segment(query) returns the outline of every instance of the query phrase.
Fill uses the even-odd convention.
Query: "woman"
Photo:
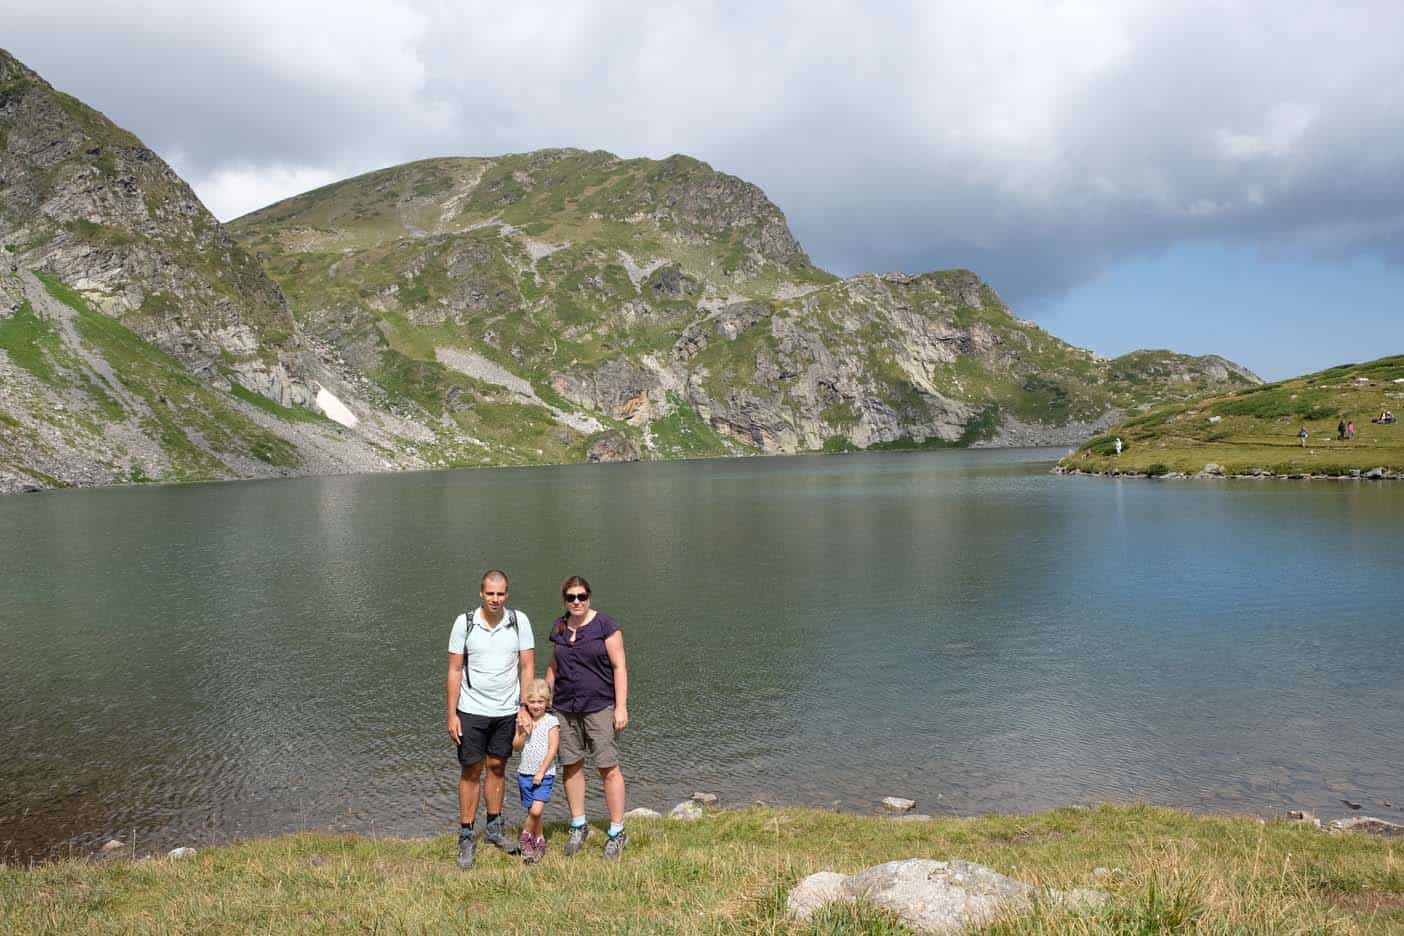
[[[572,817],[570,832],[563,852],[572,856],[581,849],[590,829],[586,822],[584,760],[588,752],[599,772],[610,820],[603,856],[610,859],[619,858],[628,840],[624,832],[625,784],[619,765],[616,737],[628,724],[627,695],[628,683],[622,632],[613,618],[590,608],[591,590],[587,580],[573,575],[561,586],[565,611],[552,628],[553,655],[545,676],[553,691],[554,709],[561,721],[559,751],[567,801]]]

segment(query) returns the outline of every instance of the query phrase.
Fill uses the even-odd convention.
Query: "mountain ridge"
[[[1158,351],[1109,363],[1013,316],[991,287],[969,270],[837,277],[813,265],[777,206],[757,187],[683,154],[656,161],[574,149],[421,160],[330,183],[220,225],[179,177],[136,138],[0,51],[0,372],[0,489],[344,471],[904,447],[1072,441],[1145,404],[1257,379],[1235,365]]]

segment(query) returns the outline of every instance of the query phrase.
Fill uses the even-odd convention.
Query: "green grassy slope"
[[[1125,422],[1091,440],[1059,463],[1066,469],[1083,471],[1164,474],[1170,472],[1199,473],[1210,463],[1218,464],[1226,474],[1343,475],[1382,467],[1393,473],[1404,472],[1404,422],[1385,426],[1371,421],[1387,410],[1404,416],[1404,356],[1392,356],[1361,364],[1348,364],[1300,377],[1156,409]],[[1337,427],[1340,420],[1354,420],[1357,432],[1353,440],[1338,440]],[[1119,457],[1114,454],[1113,439],[1119,435],[1126,446]],[[1304,427],[1308,433],[1307,445],[1302,447],[1297,435]]]
[[[150,481],[185,481],[241,477],[250,474],[250,463],[261,463],[268,474],[303,468],[304,460],[295,443],[251,418],[240,400],[288,425],[305,424],[334,431],[337,427],[308,411],[289,409],[236,386],[230,396],[192,374],[183,364],[118,321],[93,308],[84,296],[53,277],[41,275],[44,291],[66,310],[67,328],[51,313],[41,314],[27,298],[9,318],[0,318],[0,355],[24,377],[6,378],[0,451],[0,469],[47,487],[75,482]],[[64,462],[81,453],[79,473],[66,480]]]
[[[656,458],[773,446],[787,450],[868,444],[879,435],[889,445],[960,444],[990,437],[1006,418],[1057,426],[1254,378],[1221,361],[1146,351],[1108,363],[1014,317],[994,292],[969,271],[954,270],[913,277],[835,277],[811,265],[777,209],[759,189],[687,157],[623,160],[601,151],[547,150],[498,158],[427,160],[370,173],[280,202],[230,223],[230,231],[264,261],[303,327],[375,373],[389,354],[432,363],[439,348],[467,348],[528,381],[542,398],[562,407],[586,406],[609,428],[627,432]],[[712,432],[693,432],[684,448],[669,436],[690,411]],[[571,377],[593,386],[599,374],[622,388],[595,401]],[[891,414],[900,424],[898,431],[855,432],[862,422],[880,423]],[[738,326],[721,334],[714,326],[726,310],[742,309]],[[758,402],[764,410],[760,427],[745,423]],[[662,371],[672,378],[650,387],[650,374]]]

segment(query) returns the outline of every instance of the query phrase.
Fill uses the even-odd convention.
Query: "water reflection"
[[[661,807],[701,787],[735,802],[760,797],[865,808],[888,792],[914,796],[926,813],[1034,809],[1070,801],[1141,798],[1198,808],[1269,811],[1290,802],[1329,813],[1340,796],[1404,802],[1394,766],[1404,758],[1404,642],[1400,642],[1397,532],[1404,517],[1404,486],[1356,484],[1152,483],[1050,478],[1045,453],[984,452],[428,473],[57,494],[0,500],[0,653],[8,663],[0,700],[8,714],[0,772],[0,852],[19,856],[132,831],[154,846],[311,826],[405,833],[437,831],[453,813],[453,758],[444,735],[442,685],[449,622],[475,600],[478,572],[492,564],[512,572],[512,602],[531,615],[542,650],[563,576],[577,571],[592,579],[598,606],[623,622],[631,661],[632,719],[625,756],[634,801]]]

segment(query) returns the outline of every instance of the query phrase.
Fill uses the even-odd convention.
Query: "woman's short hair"
[[[550,706],[552,699],[552,692],[550,684],[544,679],[538,678],[528,684],[525,695],[525,701],[529,701],[533,699],[540,699],[544,700],[547,706]]]

